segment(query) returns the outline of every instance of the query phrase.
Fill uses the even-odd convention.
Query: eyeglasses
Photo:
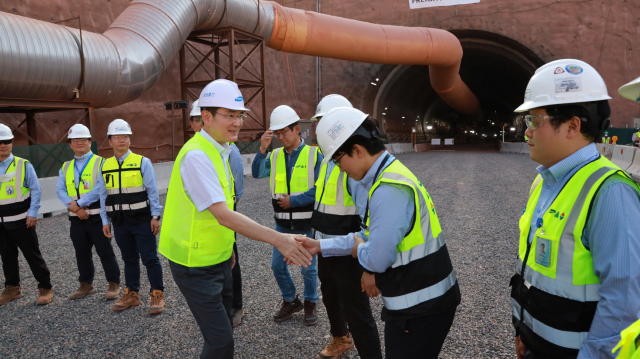
[[[332,158],[331,160],[334,164],[335,166],[340,167],[340,163],[341,159],[345,156],[346,152],[336,158]]]
[[[7,145],[8,145],[12,144],[12,140],[10,139],[8,140],[0,140],[0,144]]]
[[[219,112],[215,112],[215,114],[218,114],[222,116],[228,121],[231,122],[237,119],[241,121],[244,121],[247,117],[248,116],[244,113],[243,113],[239,115],[228,114],[224,114]]]
[[[535,130],[539,128],[544,125],[545,122],[552,118],[552,116],[546,115],[537,114],[537,115],[533,114],[535,115],[527,115],[523,117],[525,123],[528,128],[532,130]]]
[[[283,130],[275,131],[274,130],[274,135],[278,138],[283,136],[289,132],[291,131],[289,127],[285,127]]]
[[[113,140],[129,140],[130,138],[130,136],[128,135],[112,135],[111,138]]]

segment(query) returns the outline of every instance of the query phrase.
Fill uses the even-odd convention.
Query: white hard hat
[[[345,97],[341,95],[335,94],[324,96],[318,104],[315,115],[311,119],[311,121],[318,121],[320,117],[324,116],[328,112],[333,109],[339,107],[346,107],[353,108],[352,104]]]
[[[640,77],[622,86],[618,90],[619,94],[625,98],[633,101],[640,102]]]
[[[68,139],[72,139],[85,138],[90,139],[91,135],[89,129],[85,126],[81,124],[75,124],[69,129],[68,134]]]
[[[327,112],[323,117],[322,121],[319,122],[316,129],[316,135],[319,146],[324,156],[323,164],[326,164],[340,147],[348,140],[366,119],[368,115],[357,109],[345,107],[338,107]]]
[[[199,100],[196,100],[192,105],[190,116],[201,116],[201,110],[199,106]]]
[[[279,130],[300,120],[300,118],[294,110],[290,107],[286,105],[280,105],[273,110],[270,117],[270,130],[273,131]]]
[[[13,134],[10,128],[7,126],[3,124],[0,124],[0,140],[9,140],[14,138]]]
[[[198,101],[201,108],[205,107],[218,107],[225,108],[232,110],[248,111],[250,110],[244,107],[244,100],[242,94],[239,89],[237,84],[231,81],[223,79],[219,79],[208,84],[201,93]]]
[[[132,133],[130,125],[125,121],[121,119],[116,119],[110,123],[108,127],[108,131],[107,135],[132,135]]]
[[[574,59],[563,59],[548,63],[537,69],[527,86],[524,98],[524,103],[517,108],[514,112],[524,112],[536,108],[548,106],[608,100],[612,98],[608,94],[605,82],[596,70],[588,64],[582,61]]]

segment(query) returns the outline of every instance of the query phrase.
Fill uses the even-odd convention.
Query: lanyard
[[[390,154],[387,154],[381,163],[376,172],[373,181],[374,185],[376,181],[380,172],[390,157]],[[368,197],[366,207],[364,220],[362,223],[362,228],[366,230],[365,226],[369,217],[369,199]]]
[[[79,182],[80,182],[82,178],[81,177],[83,173],[83,172],[93,156],[93,152],[90,157],[87,160],[81,170],[78,170],[77,165],[77,161],[78,160],[74,161],[74,166],[76,170],[79,174]]]

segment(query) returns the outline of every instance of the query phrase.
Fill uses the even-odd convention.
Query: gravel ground
[[[462,301],[451,331],[441,354],[441,358],[513,358],[513,348],[508,285],[516,255],[518,230],[517,221],[524,206],[528,189],[535,175],[535,164],[524,155],[472,152],[435,152],[402,154],[398,156],[421,180],[435,201],[462,292]],[[198,357],[203,341],[195,320],[172,279],[167,260],[161,257],[166,285],[166,312],[152,318],[147,312],[149,286],[142,269],[143,306],[114,314],[105,298],[106,283],[98,257],[94,255],[97,293],[76,301],[69,301],[66,296],[77,288],[77,271],[73,247],[68,236],[69,222],[64,215],[40,220],[38,226],[42,252],[51,271],[55,297],[51,305],[36,308],[37,285],[21,256],[22,285],[25,297],[0,307],[0,358],[84,357]],[[271,249],[268,245],[240,237],[238,242],[243,279],[244,305],[247,316],[234,333],[237,358],[314,358],[330,339],[329,326],[324,307],[319,303],[319,325],[306,328],[302,323],[303,313],[298,313],[288,322],[276,323],[270,318],[280,303],[279,291],[270,269]],[[245,193],[238,210],[264,225],[274,227],[268,189],[268,179],[258,180],[247,177]],[[384,324],[380,320],[381,299],[375,298],[372,303],[381,338]],[[299,293],[303,291],[299,270],[291,268]],[[358,357],[354,350],[343,358]],[[114,242],[117,258],[121,254]]]

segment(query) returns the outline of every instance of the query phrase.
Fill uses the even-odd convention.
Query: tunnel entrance
[[[391,142],[407,142],[414,128],[419,141],[427,141],[431,138],[455,138],[457,143],[488,141],[494,141],[501,137],[502,127],[506,127],[505,140],[514,140],[523,136],[524,130],[521,126],[514,131],[510,130],[514,123],[515,116],[513,110],[522,103],[527,83],[536,70],[545,62],[523,45],[513,40],[489,32],[473,30],[451,31],[459,38],[464,51],[460,71],[461,78],[478,97],[482,110],[482,116],[470,117],[457,112],[442,101],[430,85],[428,66],[383,66],[372,82],[365,96],[365,106],[378,121]]]

